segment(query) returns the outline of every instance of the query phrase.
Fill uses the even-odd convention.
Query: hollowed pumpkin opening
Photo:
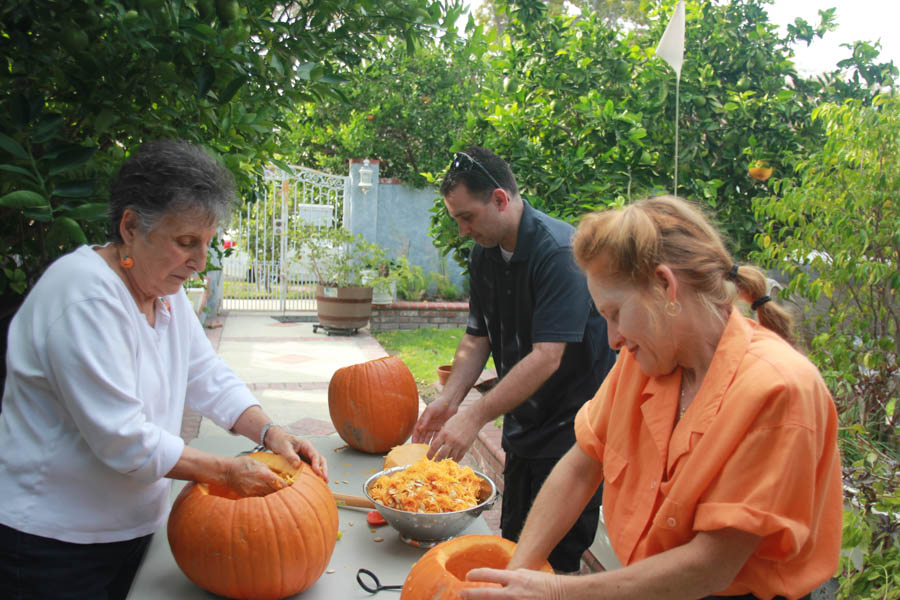
[[[461,581],[465,581],[469,570],[480,568],[505,569],[509,561],[510,557],[495,544],[482,544],[467,549],[449,557],[445,565],[446,571]]]
[[[303,465],[298,469],[293,468],[283,456],[277,454],[266,452],[257,452],[249,455],[249,457],[264,464],[284,481],[285,487],[290,486],[296,481],[305,465]],[[212,484],[198,483],[198,487],[201,493],[233,500],[237,500],[245,497],[229,487],[216,484]]]

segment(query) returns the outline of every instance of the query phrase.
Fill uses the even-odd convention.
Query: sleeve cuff
[[[592,400],[582,405],[576,416],[574,425],[577,444],[590,458],[602,463],[605,446],[594,432],[591,426],[589,410],[594,400]]]
[[[701,503],[697,508],[694,519],[693,530],[698,531],[711,531],[732,528],[760,536],[763,540],[754,555],[765,560],[780,561],[789,560],[797,554],[809,536],[809,528],[805,524],[770,513],[764,512],[743,504],[727,503]]]
[[[186,443],[181,437],[160,429],[160,437],[158,445],[155,451],[151,453],[149,459],[142,467],[128,474],[142,482],[153,482],[163,478],[169,473],[181,457]]]

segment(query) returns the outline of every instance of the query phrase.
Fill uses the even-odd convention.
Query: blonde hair
[[[680,282],[688,285],[716,316],[732,306],[736,296],[754,304],[759,323],[794,344],[790,315],[774,302],[762,301],[767,294],[766,277],[756,266],[744,264],[733,271],[734,264],[719,233],[697,206],[674,196],[658,196],[638,201],[624,208],[592,213],[583,218],[575,235],[573,246],[576,261],[582,270],[599,273],[604,277],[634,285],[652,294],[655,269],[662,264],[671,268]]]

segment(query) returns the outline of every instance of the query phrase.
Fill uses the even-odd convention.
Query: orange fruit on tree
[[[753,178],[759,181],[764,182],[770,178],[773,172],[773,168],[765,161],[757,161],[752,164],[748,170],[749,175]]]

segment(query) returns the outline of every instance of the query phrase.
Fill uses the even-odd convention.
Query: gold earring
[[[682,312],[682,306],[677,300],[673,300],[668,302],[665,306],[665,312],[667,316],[672,317],[677,317]]]

